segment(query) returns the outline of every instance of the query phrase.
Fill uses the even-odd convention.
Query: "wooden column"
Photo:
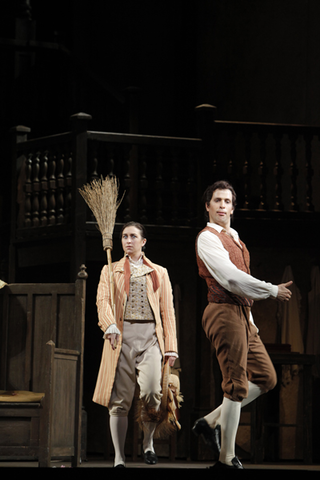
[[[216,107],[209,104],[203,104],[196,107],[197,125],[197,131],[198,137],[202,139],[202,145],[200,157],[200,161],[198,165],[198,195],[199,201],[205,189],[205,188],[216,180],[215,176],[216,170],[216,160],[214,153],[214,135],[216,115],[217,110]],[[198,204],[199,205],[198,212],[198,216],[201,226],[203,223],[203,206]]]
[[[88,124],[92,117],[85,113],[79,113],[71,116],[70,119],[72,131],[72,150],[73,154],[72,161],[72,193],[71,222],[73,226],[73,243],[71,252],[70,267],[70,278],[72,279],[77,276],[79,265],[86,263],[86,223],[87,207],[85,202],[78,191],[87,181],[87,134]]]
[[[12,164],[11,177],[11,226],[10,237],[9,256],[9,260],[8,283],[15,283],[16,269],[16,250],[14,245],[17,216],[17,185],[18,175],[23,164],[23,158],[21,157],[17,158],[17,150],[16,148],[17,144],[27,140],[28,135],[31,131],[30,127],[22,126],[16,126],[11,129],[11,159]]]
[[[76,396],[77,400],[75,416],[75,453],[72,462],[72,466],[76,467],[80,466],[81,457],[82,419],[83,397],[83,390],[84,348],[85,326],[85,312],[86,290],[86,281],[88,277],[85,265],[81,265],[75,285],[75,316],[78,320],[79,340],[78,348],[80,353],[79,363],[77,373],[78,378],[77,382],[78,390]]]

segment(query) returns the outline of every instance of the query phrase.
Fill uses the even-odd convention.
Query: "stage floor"
[[[159,459],[159,464],[152,466],[147,465],[141,460],[136,462],[128,461],[126,466],[126,470],[136,469],[143,470],[148,470],[149,475],[153,470],[155,474],[159,469],[164,469],[168,471],[184,470],[191,469],[196,470],[202,473],[208,472],[212,473],[211,467],[215,462],[203,462],[181,461],[177,460],[171,463],[166,459]],[[320,470],[320,464],[305,465],[301,463],[295,463],[287,462],[255,464],[243,462],[244,468],[248,474],[254,471],[256,472],[269,471],[273,470],[278,471],[294,471],[302,473],[315,472],[319,478]],[[124,469],[113,469],[113,464],[112,462],[94,458],[91,458],[81,463],[78,472],[90,469],[110,469],[114,472],[124,472]],[[27,468],[38,468],[38,462],[26,461],[0,461],[0,468],[12,469]],[[54,469],[58,469],[71,468],[71,463],[67,461],[53,460],[51,466]]]

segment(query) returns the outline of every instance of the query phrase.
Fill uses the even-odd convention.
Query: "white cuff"
[[[117,327],[116,324],[113,324],[108,327],[103,336],[104,339],[106,339],[108,334],[118,334],[120,335],[121,333]]]
[[[175,352],[165,352],[165,356],[169,356],[177,358],[179,358],[178,354]]]

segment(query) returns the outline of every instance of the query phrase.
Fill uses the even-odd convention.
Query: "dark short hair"
[[[123,231],[128,227],[133,227],[137,228],[140,232],[140,234],[143,239],[147,239],[147,234],[146,229],[141,223],[133,221],[130,221],[123,225],[123,226],[120,233],[120,239],[122,239]],[[145,249],[145,245],[142,249],[143,250]]]
[[[212,198],[213,194],[215,190],[225,190],[227,189],[231,191],[232,195],[232,204],[234,209],[236,206],[236,194],[234,189],[232,185],[227,181],[223,180],[218,180],[220,181],[217,181],[213,184],[207,187],[207,188],[204,193],[202,198],[203,200],[204,207],[209,204]],[[206,220],[210,219],[207,211],[205,207],[205,216]]]

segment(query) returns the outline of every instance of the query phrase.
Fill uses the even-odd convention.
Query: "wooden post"
[[[22,126],[16,126],[11,129],[11,156],[12,160],[11,183],[11,226],[10,235],[9,258],[8,283],[14,283],[16,275],[16,251],[14,243],[17,221],[17,190],[18,177],[24,162],[24,156],[17,157],[17,144],[27,141],[28,135],[31,131],[30,127]]]
[[[129,221],[135,218],[138,218],[138,212],[139,194],[138,187],[139,181],[138,177],[139,165],[139,149],[137,145],[132,145],[128,154],[128,161],[127,163],[128,167],[125,185],[127,201],[129,202],[129,215],[126,216],[125,221]],[[129,109],[128,113],[129,117],[129,133],[134,134],[139,134],[139,95],[142,91],[137,87],[127,87],[126,90],[128,107]]]
[[[55,346],[54,342],[51,340],[46,343],[45,356],[44,360],[46,365],[44,382],[45,388],[45,396],[42,402],[42,410],[40,418],[39,452],[39,467],[51,467],[51,457],[52,447],[51,443],[52,427],[52,416],[54,396],[53,370],[54,366],[54,354]]]
[[[78,190],[87,182],[87,134],[88,124],[92,117],[85,113],[79,113],[71,116],[70,119],[72,131],[72,203],[71,211],[72,215],[71,222],[73,226],[73,232],[74,244],[72,245],[70,269],[70,282],[77,276],[79,265],[86,263],[86,219],[87,207]]]
[[[198,198],[200,199],[206,187],[215,181],[214,176],[216,159],[214,153],[214,135],[216,114],[217,110],[216,107],[209,104],[202,104],[195,108],[196,113],[197,131],[198,137],[202,139],[203,146],[201,150],[200,161],[198,165]],[[203,223],[203,206],[198,204],[198,218],[202,226]]]
[[[84,346],[85,324],[85,312],[86,290],[86,281],[88,276],[85,265],[81,265],[75,284],[75,298],[76,302],[75,307],[75,318],[79,319],[78,327],[80,330],[80,344],[76,347],[79,349],[80,355],[79,364],[77,374],[78,378],[77,381],[78,389],[76,399],[77,397],[77,402],[75,416],[75,440],[74,438],[75,450],[72,460],[72,466],[76,467],[80,466],[81,454],[82,409],[83,399],[83,376]]]

